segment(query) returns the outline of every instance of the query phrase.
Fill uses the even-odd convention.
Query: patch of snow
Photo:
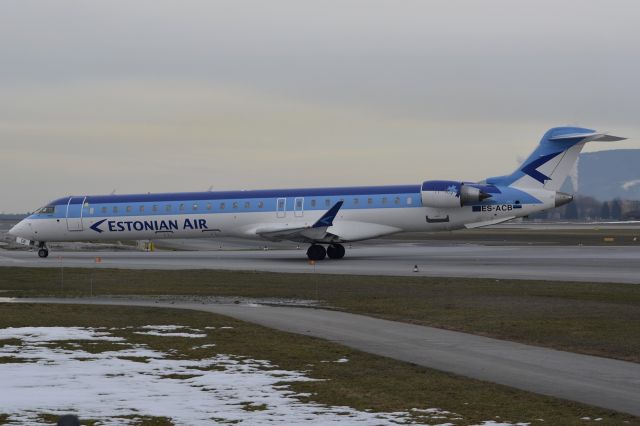
[[[325,360],[319,361],[322,363],[331,363],[329,362],[336,363],[345,363],[349,361],[348,358],[344,358],[344,357],[334,361],[329,361]]]
[[[222,326],[224,327],[220,327],[220,329],[233,329],[233,327],[229,326]]]
[[[176,332],[173,333],[171,332],[145,331],[147,332],[134,332],[134,334],[147,335],[157,336],[170,337],[176,337],[197,338],[203,338],[207,336],[206,334],[196,334]]]
[[[222,354],[201,360],[170,359],[169,354],[140,345],[98,353],[90,353],[78,348],[57,348],[45,343],[57,340],[108,340],[113,337],[93,329],[73,327],[26,327],[0,330],[0,337],[21,339],[22,345],[6,345],[0,348],[0,356],[17,360],[0,364],[0,393],[2,397],[2,412],[9,415],[8,422],[17,425],[30,425],[39,423],[38,415],[44,413],[58,415],[74,412],[82,418],[96,419],[101,425],[109,426],[133,424],[134,420],[125,419],[121,416],[154,416],[170,418],[175,425],[207,425],[217,422],[236,422],[253,425],[286,424],[389,425],[411,423],[415,416],[430,415],[445,415],[449,412],[434,408],[382,413],[356,410],[349,407],[324,405],[300,402],[296,393],[285,384],[313,380],[302,372],[279,369],[269,361]],[[265,410],[245,411],[247,402],[254,406],[265,406]],[[485,426],[507,425],[490,421],[481,424]]]
[[[139,327],[143,329],[160,330],[172,331],[175,330],[188,328],[190,327],[178,325],[146,325],[144,326]]]
[[[87,341],[88,340],[119,341],[123,341],[123,338],[113,336],[107,332],[99,332],[92,328],[72,327],[21,327],[19,328],[8,328],[0,329],[0,339],[19,339],[26,342],[49,342],[56,341],[79,340]]]
[[[204,349],[214,347],[217,345],[215,344],[211,343],[213,344],[207,344],[198,346],[194,346],[193,349]]]
[[[531,424],[529,423],[514,423],[516,424],[509,423],[490,421],[486,421],[479,424],[472,426],[527,426]]]

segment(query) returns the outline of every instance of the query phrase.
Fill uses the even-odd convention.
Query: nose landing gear
[[[39,246],[38,255],[40,258],[44,258],[48,257],[49,253],[49,251],[44,242],[41,242]]]
[[[325,259],[327,256],[331,259],[340,259],[344,257],[345,253],[345,248],[340,244],[330,244],[326,249],[321,245],[316,244],[312,244],[307,251],[307,255],[309,259],[316,261]]]

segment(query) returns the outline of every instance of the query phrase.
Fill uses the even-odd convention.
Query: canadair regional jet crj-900
[[[147,240],[170,238],[240,237],[273,241],[285,240],[310,244],[306,254],[310,260],[339,259],[346,253],[342,243],[358,241],[409,231],[440,231],[487,226],[563,205],[573,200],[573,195],[558,192],[574,165],[583,146],[589,141],[613,141],[625,139],[583,128],[557,127],[546,132],[537,148],[516,171],[508,175],[489,178],[481,182],[434,180],[408,185],[261,190],[123,195],[87,195],[62,197],[39,209],[10,230],[20,242],[37,247],[39,257],[48,257],[48,242],[74,241]]]

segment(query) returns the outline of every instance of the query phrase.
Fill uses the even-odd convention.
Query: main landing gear
[[[40,258],[44,258],[48,257],[49,253],[49,251],[46,245],[46,243],[42,242],[39,244],[38,255]]]
[[[330,244],[326,249],[321,245],[316,244],[312,244],[307,251],[307,255],[309,259],[314,261],[323,260],[327,256],[331,259],[340,259],[344,257],[345,253],[345,248],[340,244]]]

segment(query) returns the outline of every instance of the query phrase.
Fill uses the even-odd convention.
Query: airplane
[[[345,254],[344,244],[404,232],[427,231],[445,231],[476,228],[496,224],[567,204],[573,200],[573,195],[559,191],[586,143],[593,141],[618,141],[624,138],[580,127],[556,127],[547,131],[534,151],[513,173],[476,182],[453,180],[430,180],[408,185],[199,192],[118,195],[76,195],[59,198],[42,207],[13,227],[9,232],[21,243],[37,248],[39,257],[46,258],[50,252],[46,243],[70,241],[145,240],[184,238],[236,237],[274,241],[285,240],[309,245],[307,253],[308,260],[341,259]]]

